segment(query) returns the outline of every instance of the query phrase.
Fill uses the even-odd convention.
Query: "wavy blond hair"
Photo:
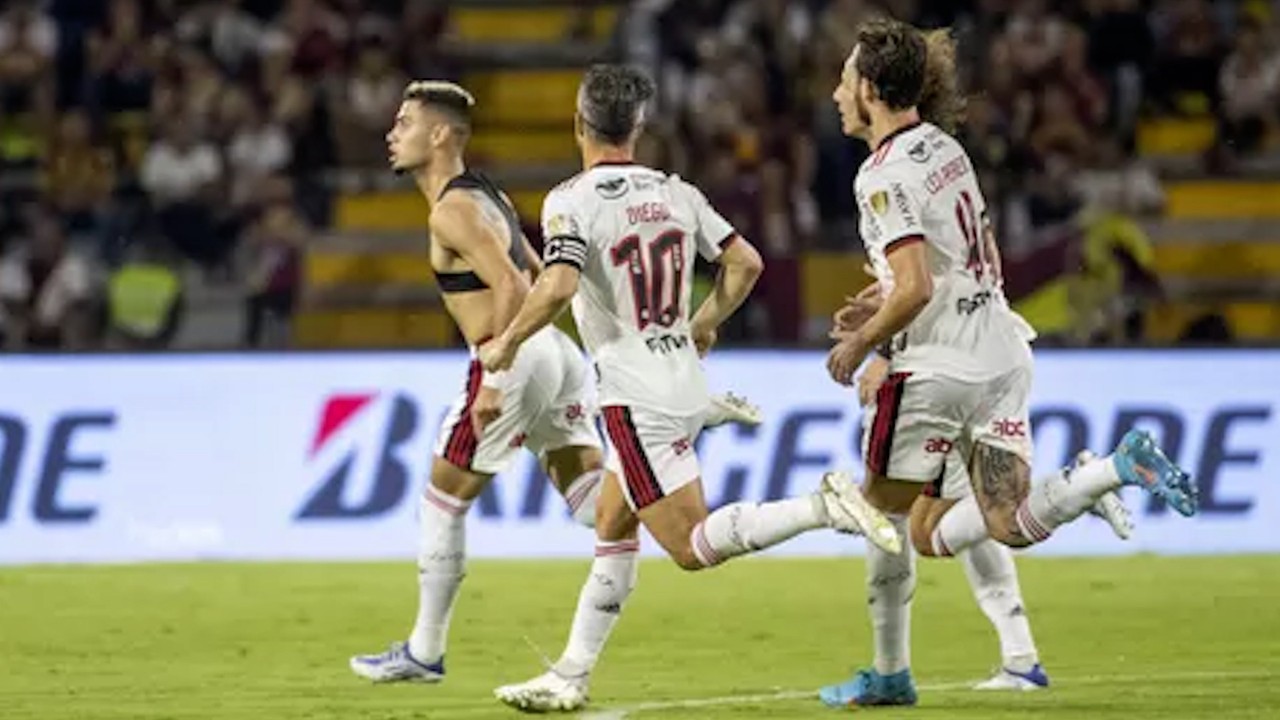
[[[964,118],[966,99],[960,87],[956,64],[956,44],[948,29],[936,29],[922,32],[927,50],[924,84],[917,107],[922,119],[935,125],[950,133],[955,133]]]

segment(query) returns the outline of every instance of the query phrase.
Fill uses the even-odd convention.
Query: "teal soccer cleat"
[[[819,697],[826,706],[837,708],[867,706],[908,706],[917,704],[918,697],[910,671],[906,669],[890,675],[882,675],[873,669],[858,670],[851,679],[842,683],[825,687],[819,691]]]
[[[1161,498],[1183,516],[1191,517],[1198,510],[1198,488],[1190,479],[1190,475],[1168,459],[1148,432],[1132,428],[1126,433],[1113,455],[1113,461],[1117,472],[1123,484],[1138,486]]]

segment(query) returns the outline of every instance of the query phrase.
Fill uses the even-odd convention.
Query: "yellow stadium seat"
[[[305,265],[305,278],[309,287],[323,287],[337,285],[375,285],[419,283],[425,285],[434,284],[434,274],[431,268],[424,243],[423,250],[419,252],[396,252],[369,254],[319,252],[313,251],[308,253]]]
[[[294,324],[294,341],[298,346],[316,348],[384,348],[449,347],[456,344],[454,327],[446,312],[440,308],[363,308],[335,310],[308,310],[299,314]]]
[[[1233,242],[1198,242],[1190,240],[1172,240],[1155,245],[1154,268],[1160,276],[1175,276],[1204,279],[1229,279],[1244,280],[1280,277],[1280,240],[1268,240]]]
[[[503,125],[513,127],[527,127],[532,124],[558,128],[571,138],[572,122],[581,71],[575,69],[559,70],[505,70],[472,73],[463,82],[477,98],[474,114],[477,126]]]
[[[471,157],[506,163],[570,163],[578,160],[578,151],[572,134],[566,129],[557,128],[552,130],[479,130],[471,139],[468,152]]]
[[[1211,148],[1216,139],[1216,127],[1214,119],[1207,118],[1157,118],[1140,123],[1137,132],[1137,144],[1140,155],[1178,155],[1199,154]]]
[[[873,279],[861,270],[866,258],[860,253],[819,251],[806,253],[801,261],[802,310],[806,318],[829,316],[844,304],[845,297],[854,294],[870,284]]]
[[[1270,181],[1187,181],[1169,183],[1166,187],[1167,207],[1166,216],[1177,219],[1231,219],[1280,218],[1280,182]]]
[[[1152,308],[1147,314],[1147,335],[1150,340],[1169,343],[1176,342],[1192,321],[1209,312],[1217,311],[1222,313],[1236,338],[1246,341],[1280,341],[1280,304],[1262,301],[1228,303],[1215,305],[1206,303],[1192,302],[1165,303]]]
[[[341,194],[336,198],[334,214],[334,228],[340,231],[390,231],[421,232],[425,238],[428,219],[428,208],[426,202],[417,191],[405,191]]]
[[[575,14],[579,11],[570,3],[545,7],[456,7],[451,10],[450,21],[454,35],[462,42],[512,42],[555,43],[567,40],[578,19]],[[617,6],[603,5],[589,10],[588,34],[591,39],[603,40],[608,38],[616,24],[619,12]]]

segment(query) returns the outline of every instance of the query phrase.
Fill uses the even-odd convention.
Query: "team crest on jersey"
[[[911,147],[908,151],[908,156],[913,160],[919,163],[926,163],[931,157],[932,151],[925,140],[921,140]]]
[[[596,184],[595,188],[598,193],[606,199],[616,199],[626,194],[629,188],[627,181],[624,177],[618,177],[607,180],[603,180]]]
[[[884,215],[887,211],[889,202],[888,193],[883,190],[879,190],[872,193],[869,199],[870,206],[877,215]]]

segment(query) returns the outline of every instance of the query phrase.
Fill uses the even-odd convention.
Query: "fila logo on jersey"
[[[622,177],[618,177],[610,180],[604,180],[596,184],[595,189],[604,199],[615,199],[621,197],[627,193],[629,188],[626,179]]]
[[[994,420],[992,424],[994,433],[1000,437],[1026,438],[1027,434],[1025,421],[1008,419]]]
[[[575,403],[568,405],[565,411],[565,420],[570,423],[582,420],[586,417],[585,409],[581,403]]]
[[[672,442],[672,448],[676,455],[681,457],[687,454],[692,449],[692,442],[688,437],[684,437]]]

